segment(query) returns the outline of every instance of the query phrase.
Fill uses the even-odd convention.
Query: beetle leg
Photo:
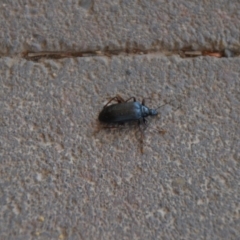
[[[144,144],[143,140],[144,136],[143,129],[141,127],[141,122],[142,121],[138,120],[138,124],[141,135],[140,146],[141,144],[141,153],[143,154],[144,153],[143,148]]]
[[[143,123],[146,125],[148,121],[144,118],[143,119]]]
[[[142,105],[146,106],[145,105],[145,101],[146,99],[150,99],[151,101],[151,98],[149,97],[145,98],[144,97],[142,101]]]
[[[117,100],[118,98],[118,103],[121,103],[126,101],[118,94],[116,96]]]
[[[123,102],[127,102],[131,100],[132,98],[134,102],[136,102],[136,98],[135,97],[131,97],[125,101]]]
[[[107,107],[112,101],[118,101],[116,102],[120,103],[123,101],[121,100],[125,101],[120,97],[119,99],[119,96],[117,96],[115,97],[110,99],[107,103],[108,104],[105,104],[103,108]]]

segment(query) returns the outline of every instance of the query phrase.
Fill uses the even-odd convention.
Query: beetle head
[[[149,115],[157,115],[158,114],[157,110],[153,109],[149,109]]]
[[[144,106],[142,106],[142,111],[143,117],[145,117],[149,116],[156,115],[158,114],[156,110],[154,109],[149,109],[148,107]]]

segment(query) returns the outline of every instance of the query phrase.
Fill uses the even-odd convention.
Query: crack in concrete
[[[78,51],[53,51],[31,52],[26,52],[22,53],[22,57],[28,60],[33,61],[37,61],[41,59],[58,59],[65,58],[86,57],[101,56],[110,57],[114,56],[135,55],[142,55],[151,54],[169,56],[177,55],[183,58],[189,58],[205,56],[220,58],[224,57],[228,58],[232,57],[236,57],[240,55],[239,52],[228,50],[230,49],[225,49],[221,51],[201,50],[195,50],[187,49],[172,51],[162,51],[154,49],[147,49],[149,50],[143,49],[136,48],[132,49],[127,49],[111,50],[105,49],[107,50],[100,50]]]

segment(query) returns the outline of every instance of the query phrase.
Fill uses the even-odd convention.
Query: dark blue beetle
[[[111,99],[110,100],[104,107],[100,113],[98,118],[100,122],[111,124],[112,123],[117,123],[121,124],[132,121],[138,121],[140,124],[140,120],[143,120],[144,124],[146,122],[145,118],[149,116],[153,116],[158,114],[156,110],[157,109],[151,109],[144,105],[144,100],[141,102],[143,103],[137,102],[135,97],[132,97],[125,101],[123,98],[118,95],[117,96]],[[112,101],[116,101],[118,103],[108,106]],[[129,102],[132,98],[134,102]]]

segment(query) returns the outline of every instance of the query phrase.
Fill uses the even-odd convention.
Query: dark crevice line
[[[26,52],[22,53],[22,57],[28,60],[33,61],[37,61],[41,59],[60,59],[64,58],[87,57],[101,56],[110,57],[114,56],[135,55],[158,54],[169,56],[177,55],[183,58],[190,58],[204,56],[216,57],[217,58],[227,57],[227,58],[239,56],[239,52],[228,50],[230,49],[225,49],[221,51],[199,50],[184,49],[180,50],[172,51],[162,51],[154,49],[150,49],[148,50],[135,48],[133,49],[107,50],[100,50],[78,51],[53,51],[31,52]]]

